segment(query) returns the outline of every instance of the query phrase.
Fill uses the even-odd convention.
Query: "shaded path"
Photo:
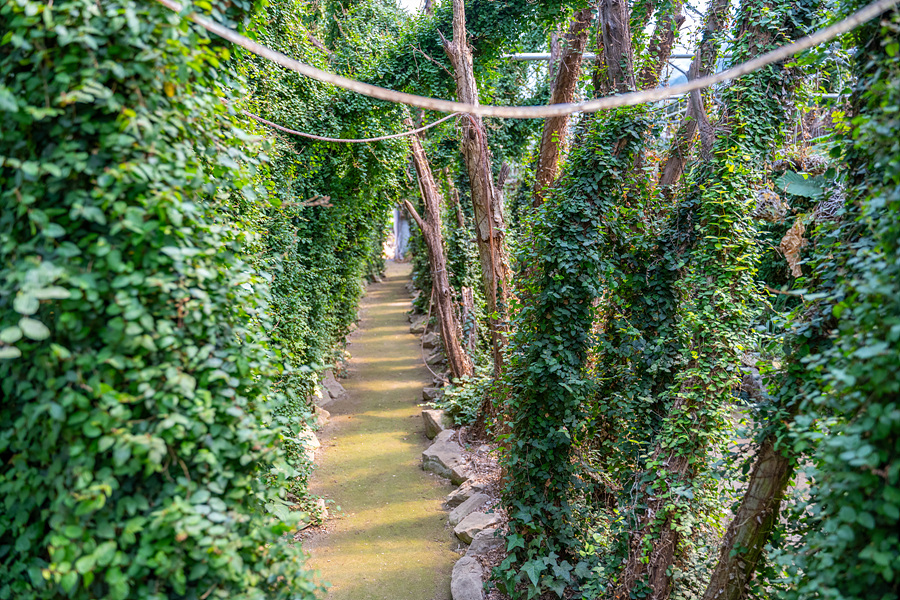
[[[328,506],[332,516],[325,533],[316,534],[302,544],[312,555],[309,566],[322,572],[322,580],[331,584],[327,600],[449,600],[449,574],[458,555],[453,552],[452,534],[446,527],[446,514],[439,505],[452,486],[420,470],[420,454],[427,444],[420,415],[421,389],[432,377],[423,365],[418,338],[408,333],[409,297],[404,286],[410,275],[410,265],[389,262],[384,283],[370,285],[361,306],[361,327],[351,338],[350,376],[342,382],[349,396],[326,406],[333,418],[318,434],[322,443],[311,485],[312,492],[335,501]]]

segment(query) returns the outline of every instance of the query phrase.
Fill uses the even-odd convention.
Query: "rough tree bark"
[[[549,104],[572,102],[582,66],[582,56],[587,42],[589,27],[593,14],[593,8],[585,8],[575,13],[568,31],[564,36],[565,46],[561,51],[558,68],[555,69],[555,76]],[[549,118],[545,120],[541,142],[533,194],[533,205],[537,208],[543,201],[544,190],[555,181],[558,175],[560,159],[565,154],[566,148],[565,132],[568,127],[569,116]],[[551,51],[551,64],[555,61]]]
[[[634,62],[627,4],[622,0],[601,0],[599,17],[607,82],[605,88],[612,92],[624,93],[635,89]]]
[[[425,207],[425,219],[422,218],[408,200],[404,200],[404,205],[422,231],[426,244],[432,279],[433,294],[440,328],[441,338],[448,360],[448,365],[454,378],[471,375],[473,371],[472,364],[461,344],[461,329],[455,308],[448,275],[441,225],[441,214],[442,198],[434,179],[430,166],[421,143],[416,136],[411,136],[412,155],[420,190]]]
[[[461,289],[461,306],[460,322],[463,326],[464,338],[464,345],[471,352],[475,350],[477,343],[477,321],[474,316],[475,312],[474,289],[465,285]],[[454,184],[449,172],[449,167],[444,167],[444,176],[448,186],[450,203],[455,212],[458,228],[462,231],[466,231],[466,221],[460,202],[459,193]],[[465,329],[468,322],[469,328]]]
[[[502,350],[505,344],[508,327],[507,310],[509,293],[510,269],[504,242],[505,224],[498,194],[493,181],[491,153],[487,143],[487,130],[480,116],[464,115],[461,119],[461,148],[469,177],[475,221],[476,237],[483,277],[483,283],[487,306],[495,376],[499,377],[502,372],[503,361]],[[477,105],[479,101],[471,51],[468,45],[463,0],[453,0],[453,40],[443,39],[444,49],[455,71],[458,101]]]
[[[753,576],[780,511],[780,504],[794,471],[794,461],[784,448],[778,449],[774,435],[770,435],[764,441],[759,451],[751,473],[749,484],[739,508],[724,537],[717,565],[710,578],[703,600],[740,600],[745,597],[747,584]]]
[[[673,0],[668,10],[658,16],[655,28],[647,50],[648,57],[637,79],[638,86],[642,89],[648,89],[656,87],[659,83],[659,79],[663,69],[671,53],[676,35],[686,18],[682,13],[683,4],[682,0]]]
[[[705,118],[705,112],[698,115],[697,108],[702,108],[702,98],[698,90],[690,99],[686,113],[673,138],[658,184],[666,195],[671,195],[674,186],[682,174],[692,142],[702,120],[707,128],[709,122]],[[690,80],[711,74],[715,69],[718,53],[718,46],[717,34],[727,25],[730,2],[726,0],[716,0],[708,6],[703,35],[689,71]]]

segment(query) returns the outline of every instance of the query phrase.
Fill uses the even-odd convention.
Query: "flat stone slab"
[[[481,531],[498,526],[501,520],[500,515],[496,513],[491,513],[473,512],[463,519],[454,529],[455,535],[462,541],[470,545],[475,537]]]
[[[473,483],[469,481],[465,481],[457,490],[455,490],[446,497],[445,503],[448,508],[455,508],[467,500],[473,495],[478,493],[482,493],[486,491],[486,486],[481,483]]]
[[[486,554],[496,549],[501,549],[505,548],[505,541],[504,536],[496,535],[498,530],[495,527],[483,530],[474,536],[470,546],[465,555],[475,557],[473,556]]]
[[[450,512],[448,520],[450,525],[455,527],[467,516],[478,509],[491,498],[485,494],[478,493],[473,495],[464,502],[455,508]]]
[[[452,480],[454,476],[454,469],[464,467],[463,450],[459,444],[450,440],[455,433],[451,430],[444,430],[435,437],[435,442],[422,453],[422,469]]]
[[[467,464],[463,463],[453,467],[450,471],[449,478],[453,484],[460,485],[466,482],[469,478],[469,468]]]
[[[443,424],[444,420],[444,411],[437,409],[426,409],[422,411],[422,415],[425,427],[425,434],[428,439],[434,439],[439,433],[445,429]]]
[[[475,559],[471,557],[462,557],[454,566],[451,577],[451,592],[452,600],[483,600],[483,571],[479,562]]]

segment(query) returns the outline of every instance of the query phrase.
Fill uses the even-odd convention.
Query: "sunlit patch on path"
[[[420,454],[427,445],[420,416],[421,389],[432,379],[423,364],[417,338],[408,333],[406,314],[409,304],[405,285],[409,275],[410,265],[389,263],[385,282],[371,285],[361,307],[362,323],[351,341],[350,377],[342,381],[349,397],[327,405],[332,419],[319,434],[323,447],[317,460],[318,466],[311,486],[312,492],[335,501],[328,506],[332,514],[326,530],[304,541],[304,547],[312,553],[311,566],[321,572],[321,580],[332,584],[327,600],[449,600],[449,574],[458,555],[452,551],[454,544],[451,532],[445,527],[446,515],[440,503],[452,487],[420,470]]]

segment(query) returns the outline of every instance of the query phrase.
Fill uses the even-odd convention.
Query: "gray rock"
[[[498,526],[501,520],[499,514],[495,513],[491,513],[473,512],[454,527],[454,533],[463,542],[470,544],[478,533],[486,529]]]
[[[323,427],[328,421],[331,415],[328,411],[323,408],[319,406],[314,406],[314,415],[316,419],[316,424],[317,428]]]
[[[473,495],[478,493],[482,493],[486,491],[486,487],[483,483],[466,481],[459,488],[448,495],[445,501],[445,505],[449,508],[454,508],[467,500]]]
[[[334,401],[335,400],[342,400],[347,397],[347,393],[343,386],[338,382],[331,370],[327,371],[323,380],[322,385]]]
[[[426,356],[425,362],[430,365],[435,365],[442,364],[446,363],[446,359],[441,349],[434,349],[431,353]]]
[[[443,422],[444,422],[444,411],[436,409],[426,409],[422,411],[422,415],[425,427],[425,434],[427,438],[432,439],[445,429]]]
[[[450,526],[456,526],[467,516],[481,507],[490,498],[485,494],[477,493],[455,508],[450,513],[448,519]]]
[[[449,440],[456,433],[451,430],[443,430],[435,439],[435,443],[422,453],[422,468],[451,480],[454,468],[462,466],[464,461],[461,446],[455,442]]]
[[[410,333],[419,335],[425,332],[426,326],[426,322],[425,315],[417,318],[411,324],[409,329]]]
[[[326,389],[323,386],[319,385],[316,388],[312,398],[313,403],[315,406],[324,407],[331,403],[333,399]]]
[[[423,400],[427,402],[435,401],[439,399],[443,396],[443,392],[440,388],[434,387],[424,387],[423,390]]]
[[[452,467],[449,478],[454,485],[461,485],[469,479],[469,472],[468,465],[463,464]]]
[[[503,536],[495,535],[497,531],[496,527],[483,530],[474,536],[472,543],[467,551],[466,556],[474,557],[476,555],[483,555],[499,548],[505,548],[505,540]]]
[[[454,566],[451,577],[451,592],[452,600],[483,600],[483,571],[479,562],[471,557],[462,557]]]
[[[429,332],[422,337],[422,346],[427,349],[442,348],[441,341],[439,334],[435,332]]]
[[[434,439],[434,443],[440,443],[452,441],[455,441],[454,438],[456,435],[456,431],[452,429],[445,429],[436,435]]]
[[[303,453],[310,463],[314,461],[315,452],[321,445],[312,429],[307,424],[302,431],[297,435],[297,439],[303,447]]]

